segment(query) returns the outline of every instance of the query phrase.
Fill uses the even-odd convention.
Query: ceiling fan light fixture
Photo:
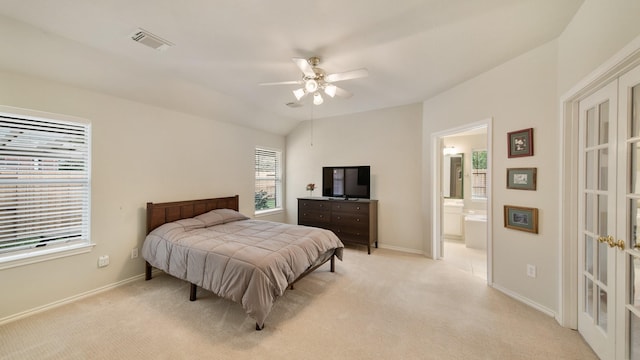
[[[335,85],[329,84],[325,86],[324,90],[325,94],[326,94],[332,98],[336,95],[337,89],[337,88]]]
[[[310,79],[305,82],[305,88],[307,92],[311,93],[315,92],[318,88],[318,83],[314,79]]]
[[[303,88],[299,88],[299,89],[293,91],[294,96],[295,96],[298,101],[306,94],[305,90]]]
[[[350,98],[353,94],[341,87],[333,85],[334,82],[360,78],[368,75],[368,71],[364,68],[343,72],[327,74],[323,69],[318,67],[320,60],[317,56],[306,59],[302,58],[291,58],[302,73],[302,77],[297,80],[273,82],[262,83],[258,85],[298,85],[301,87],[292,91],[297,101],[300,102],[302,99],[312,97],[313,105],[319,105],[324,103],[323,93],[331,98],[337,97],[344,98]]]

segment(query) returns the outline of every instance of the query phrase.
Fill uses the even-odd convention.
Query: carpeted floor
[[[432,261],[421,256],[376,249],[369,255],[359,249],[346,249],[343,262],[337,261],[336,273],[329,273],[327,264],[301,281],[276,302],[263,331],[254,331],[255,322],[247,316],[239,305],[200,290],[197,302],[188,301],[189,285],[168,275],[157,275],[150,281],[136,281],[107,292],[50,310],[0,327],[0,358],[7,359],[477,359],[597,359],[576,331],[560,327],[555,320],[487,286],[484,281],[442,261]]]

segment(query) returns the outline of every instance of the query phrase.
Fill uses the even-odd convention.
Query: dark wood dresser
[[[309,198],[298,198],[298,224],[323,228],[333,231],[340,239],[344,244],[366,245],[369,255],[371,252],[371,245],[378,246],[377,222],[377,200],[364,199],[350,200],[327,198],[307,197]]]

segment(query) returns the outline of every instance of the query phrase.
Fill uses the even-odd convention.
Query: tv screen
[[[323,167],[323,180],[322,195],[326,197],[359,198],[370,199],[370,166],[340,166],[338,167]]]

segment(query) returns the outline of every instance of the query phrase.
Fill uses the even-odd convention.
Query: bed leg
[[[145,280],[150,280],[152,277],[152,266],[147,262],[146,261],[145,270]]]
[[[190,301],[195,301],[196,299],[197,285],[196,285],[192,283],[190,285]]]
[[[264,325],[263,323],[261,327],[257,322],[256,324],[256,331],[260,331],[264,329]]]
[[[335,254],[331,256],[330,265],[330,272],[335,272]]]

